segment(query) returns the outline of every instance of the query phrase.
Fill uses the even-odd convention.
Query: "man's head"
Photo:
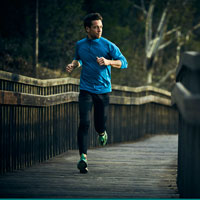
[[[91,39],[97,39],[101,37],[102,33],[103,24],[102,23],[103,18],[102,17],[99,13],[90,13],[92,14],[88,14],[84,19],[84,26],[86,31],[88,35],[88,38]]]

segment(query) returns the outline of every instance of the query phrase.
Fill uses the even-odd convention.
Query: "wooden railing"
[[[172,102],[178,107],[179,113],[179,130],[178,159],[178,186],[179,192],[181,197],[186,198],[200,198],[200,186],[199,182],[200,178],[200,54],[196,52],[185,52],[182,56],[181,61],[178,68],[176,76],[177,82],[173,90],[172,95]]]
[[[6,172],[31,166],[36,163],[41,162],[70,149],[77,149],[77,130],[79,121],[78,110],[78,102],[79,80],[70,78],[43,80],[34,79],[2,71],[0,71],[0,108],[1,114],[0,155],[0,173],[2,174]],[[150,86],[135,88],[113,85],[113,91],[110,97],[109,115],[107,125],[109,136],[108,144],[129,141],[133,141],[147,134],[166,133],[177,133],[177,111],[171,107],[171,95],[169,92],[156,88]],[[93,117],[91,120],[91,124],[89,132],[89,147],[94,147],[98,146],[97,135],[94,129]]]

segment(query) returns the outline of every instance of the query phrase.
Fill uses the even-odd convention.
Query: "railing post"
[[[178,178],[177,176],[178,189],[181,197],[186,198],[200,198],[200,183],[199,185],[200,177],[200,54],[196,52],[185,52],[182,56],[176,75],[176,84],[173,90],[172,95],[172,102],[177,105],[179,113],[179,127],[178,150]]]

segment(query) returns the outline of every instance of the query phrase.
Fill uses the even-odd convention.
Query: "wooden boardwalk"
[[[76,165],[79,158],[78,151],[70,151],[43,163],[34,166],[24,170],[17,171],[0,176],[0,198],[178,198],[176,183],[177,165],[177,157],[178,135],[156,135],[131,143],[126,143],[109,146],[102,148],[90,149],[88,152],[89,174],[80,174],[76,168]]]

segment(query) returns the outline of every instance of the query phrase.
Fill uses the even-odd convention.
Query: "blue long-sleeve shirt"
[[[78,60],[82,66],[82,68],[80,80],[80,90],[84,90],[88,91],[92,93],[99,94],[107,93],[112,91],[111,84],[111,67],[110,65],[106,66],[105,65],[101,66],[97,63],[97,57],[103,57],[109,60],[120,60],[122,64],[120,68],[127,68],[128,64],[126,59],[122,54],[117,46],[113,43],[106,39],[102,37],[101,38],[92,40],[88,38],[85,38],[81,40],[76,43],[76,50],[74,60]]]

